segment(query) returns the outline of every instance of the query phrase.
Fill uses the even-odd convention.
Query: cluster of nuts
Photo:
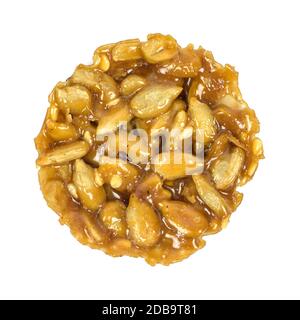
[[[96,49],[92,65],[79,65],[67,81],[58,83],[49,96],[49,106],[43,126],[35,141],[39,156],[37,160],[41,188],[48,205],[59,214],[61,223],[68,225],[76,238],[81,242],[115,256],[127,255],[135,257],[144,257],[149,264],[161,263],[166,265],[184,259],[204,245],[203,236],[218,232],[226,225],[231,214],[241,202],[243,196],[236,189],[252,178],[263,155],[262,142],[255,136],[259,131],[259,123],[254,112],[242,98],[238,85],[238,76],[233,67],[217,63],[210,52],[202,48],[196,49],[191,45],[181,48],[173,37],[159,34],[151,34],[145,42],[135,39],[102,46]],[[192,140],[192,151],[184,156],[187,161],[177,164],[172,161],[177,146],[173,140],[168,151],[172,158],[166,156],[166,150],[154,155],[146,148],[136,148],[134,153],[128,151],[133,144],[129,141],[124,144],[119,132],[121,123],[126,123],[127,131],[141,129],[149,135],[154,131],[177,129],[182,142],[189,134]],[[187,175],[188,169],[196,165],[198,159],[195,150],[197,142],[195,137],[198,131],[202,131],[204,160],[202,164],[203,172]],[[116,145],[126,152],[116,153],[116,159],[111,161],[106,143],[97,139],[114,133]],[[146,145],[140,137],[140,146]],[[151,161],[158,157],[161,161]]]

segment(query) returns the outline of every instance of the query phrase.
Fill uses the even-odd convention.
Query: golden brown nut
[[[159,154],[153,158],[153,170],[160,175],[166,180],[174,180],[178,179],[183,178],[197,172],[202,172],[203,162],[194,155],[192,154],[178,153],[172,151],[171,153],[167,152]]]
[[[39,158],[37,160],[37,164],[41,166],[50,165],[54,165],[63,164],[73,160],[81,158],[86,155],[89,149],[89,145],[84,141],[79,141],[65,145],[63,145],[53,148],[53,149],[41,154]]]
[[[121,94],[125,96],[129,96],[135,93],[146,85],[146,81],[143,77],[136,75],[128,75],[121,83],[120,88]]]
[[[113,47],[112,52],[112,57],[114,61],[122,61],[135,60],[143,57],[142,56],[142,55],[140,47],[140,41],[137,39],[132,39],[134,40],[130,40],[122,41],[118,43]]]
[[[171,107],[172,103],[178,96],[181,92],[183,88],[173,85],[169,85],[153,84],[155,85],[150,85],[142,90],[133,97],[130,104],[132,112],[136,117],[143,119],[148,119],[153,118],[166,112]]]
[[[77,191],[78,196],[84,207],[85,207],[93,211],[97,210],[101,204],[105,202],[106,196],[104,188],[102,186],[98,186],[95,181],[94,169],[87,164],[81,159],[77,159],[74,164],[73,181]]]
[[[126,211],[126,218],[128,226],[131,239],[133,239],[134,243],[142,247],[147,247],[155,245],[158,241],[161,233],[161,224],[157,215],[153,208],[146,202],[140,199],[133,193],[130,198],[129,204]]]
[[[208,220],[205,213],[197,210],[191,205],[181,201],[163,201],[161,204],[161,210],[163,215],[171,226],[177,230],[181,235],[188,237],[196,238],[202,234],[207,230],[208,226]]]
[[[126,235],[126,207],[121,201],[117,200],[113,201],[110,201],[106,202],[100,212],[100,217],[104,225],[112,232],[116,235],[120,237],[125,237]]]
[[[127,162],[120,159],[110,159],[107,157],[101,157],[100,164],[98,169],[105,183],[110,184],[112,188],[122,192],[128,191],[128,192],[132,191],[136,183],[139,176],[139,172],[138,168],[131,164]]]
[[[67,111],[74,115],[87,114],[89,113],[92,105],[91,93],[83,86],[78,85],[68,86],[58,85],[55,90],[55,98],[57,102],[59,108],[60,108],[66,112]]]
[[[169,35],[156,34],[152,34],[148,36],[148,41],[142,44],[141,48],[146,61],[153,64],[167,60],[171,59],[177,54],[178,48],[177,43],[175,39]]]

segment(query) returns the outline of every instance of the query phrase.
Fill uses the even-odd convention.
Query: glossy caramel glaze
[[[67,224],[75,238],[83,244],[99,249],[112,256],[143,257],[151,266],[158,263],[166,265],[183,260],[205,245],[204,236],[221,231],[242,200],[242,194],[236,190],[252,178],[263,155],[262,142],[255,136],[259,131],[259,123],[254,112],[242,98],[238,85],[238,74],[232,66],[218,64],[211,53],[202,48],[194,49],[192,45],[182,49],[171,36],[156,34],[149,36],[145,43],[135,39],[102,46],[96,49],[92,65],[79,65],[71,76],[64,82],[59,82],[49,96],[49,106],[43,126],[35,141],[39,156],[37,161],[41,190],[48,205],[59,215],[61,224]],[[204,128],[204,173],[184,176],[181,169],[171,165],[157,166],[143,163],[133,158],[123,161],[130,156],[126,152],[118,155],[118,164],[101,163],[96,155],[105,144],[96,140],[96,135],[117,132],[118,121],[126,121],[129,129],[143,128],[150,134],[151,129],[192,127],[193,131]]]

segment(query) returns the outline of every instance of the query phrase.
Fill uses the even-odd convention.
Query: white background
[[[0,129],[1,133],[0,182],[0,298],[164,299],[235,299],[300,298],[300,264],[299,123],[300,119],[299,90],[300,84],[299,51],[299,1],[201,1],[197,0],[147,1],[11,1],[0,2],[0,86],[1,94]],[[67,78],[78,63],[89,63],[94,49],[102,44],[134,37],[145,39],[146,35],[153,32],[171,33],[182,46],[190,42],[212,50],[218,61],[235,65],[240,74],[240,86],[246,100],[256,111],[261,123],[261,137],[264,143],[266,158],[261,164],[253,181],[243,189],[244,201],[232,218],[228,228],[219,234],[208,238],[205,248],[182,262],[166,267],[160,266],[150,267],[141,259],[110,257],[81,245],[70,235],[68,229],[59,225],[57,217],[46,205],[39,190],[35,165],[36,154],[33,139],[40,129],[47,106],[47,95],[57,81]]]

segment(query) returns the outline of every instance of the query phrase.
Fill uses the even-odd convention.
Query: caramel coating
[[[150,265],[161,264],[166,265],[183,260],[204,246],[204,236],[221,231],[241,202],[243,195],[236,189],[252,179],[258,166],[259,160],[264,158],[262,141],[256,136],[259,131],[259,122],[254,112],[243,99],[238,86],[238,74],[233,67],[216,62],[211,52],[202,48],[196,49],[190,45],[183,49],[171,35],[151,34],[144,43],[136,38],[98,47],[94,53],[92,65],[79,65],[67,80],[56,85],[49,96],[49,107],[41,130],[35,140],[38,157],[37,161],[41,190],[48,205],[58,214],[61,223],[68,225],[75,238],[83,244],[99,249],[112,256],[143,257]],[[196,130],[204,131],[204,151],[203,172],[186,174],[186,169],[195,166],[195,153],[188,154],[187,161],[181,165],[167,162],[152,165],[149,149],[143,149],[143,138],[134,153],[127,152],[132,143],[124,144],[117,133],[116,144],[122,147],[122,153],[116,154],[116,162],[110,162],[105,150],[106,140],[99,140],[98,136],[116,133],[121,122],[126,124],[128,133],[133,129],[144,129],[149,136],[151,130],[179,129],[178,139],[183,141],[187,135],[185,129],[189,129],[194,145]],[[171,140],[170,150],[172,155],[177,150],[175,140]],[[168,159],[163,152],[152,157]],[[140,156],[149,162],[142,164]],[[100,150],[101,158],[97,157]]]

